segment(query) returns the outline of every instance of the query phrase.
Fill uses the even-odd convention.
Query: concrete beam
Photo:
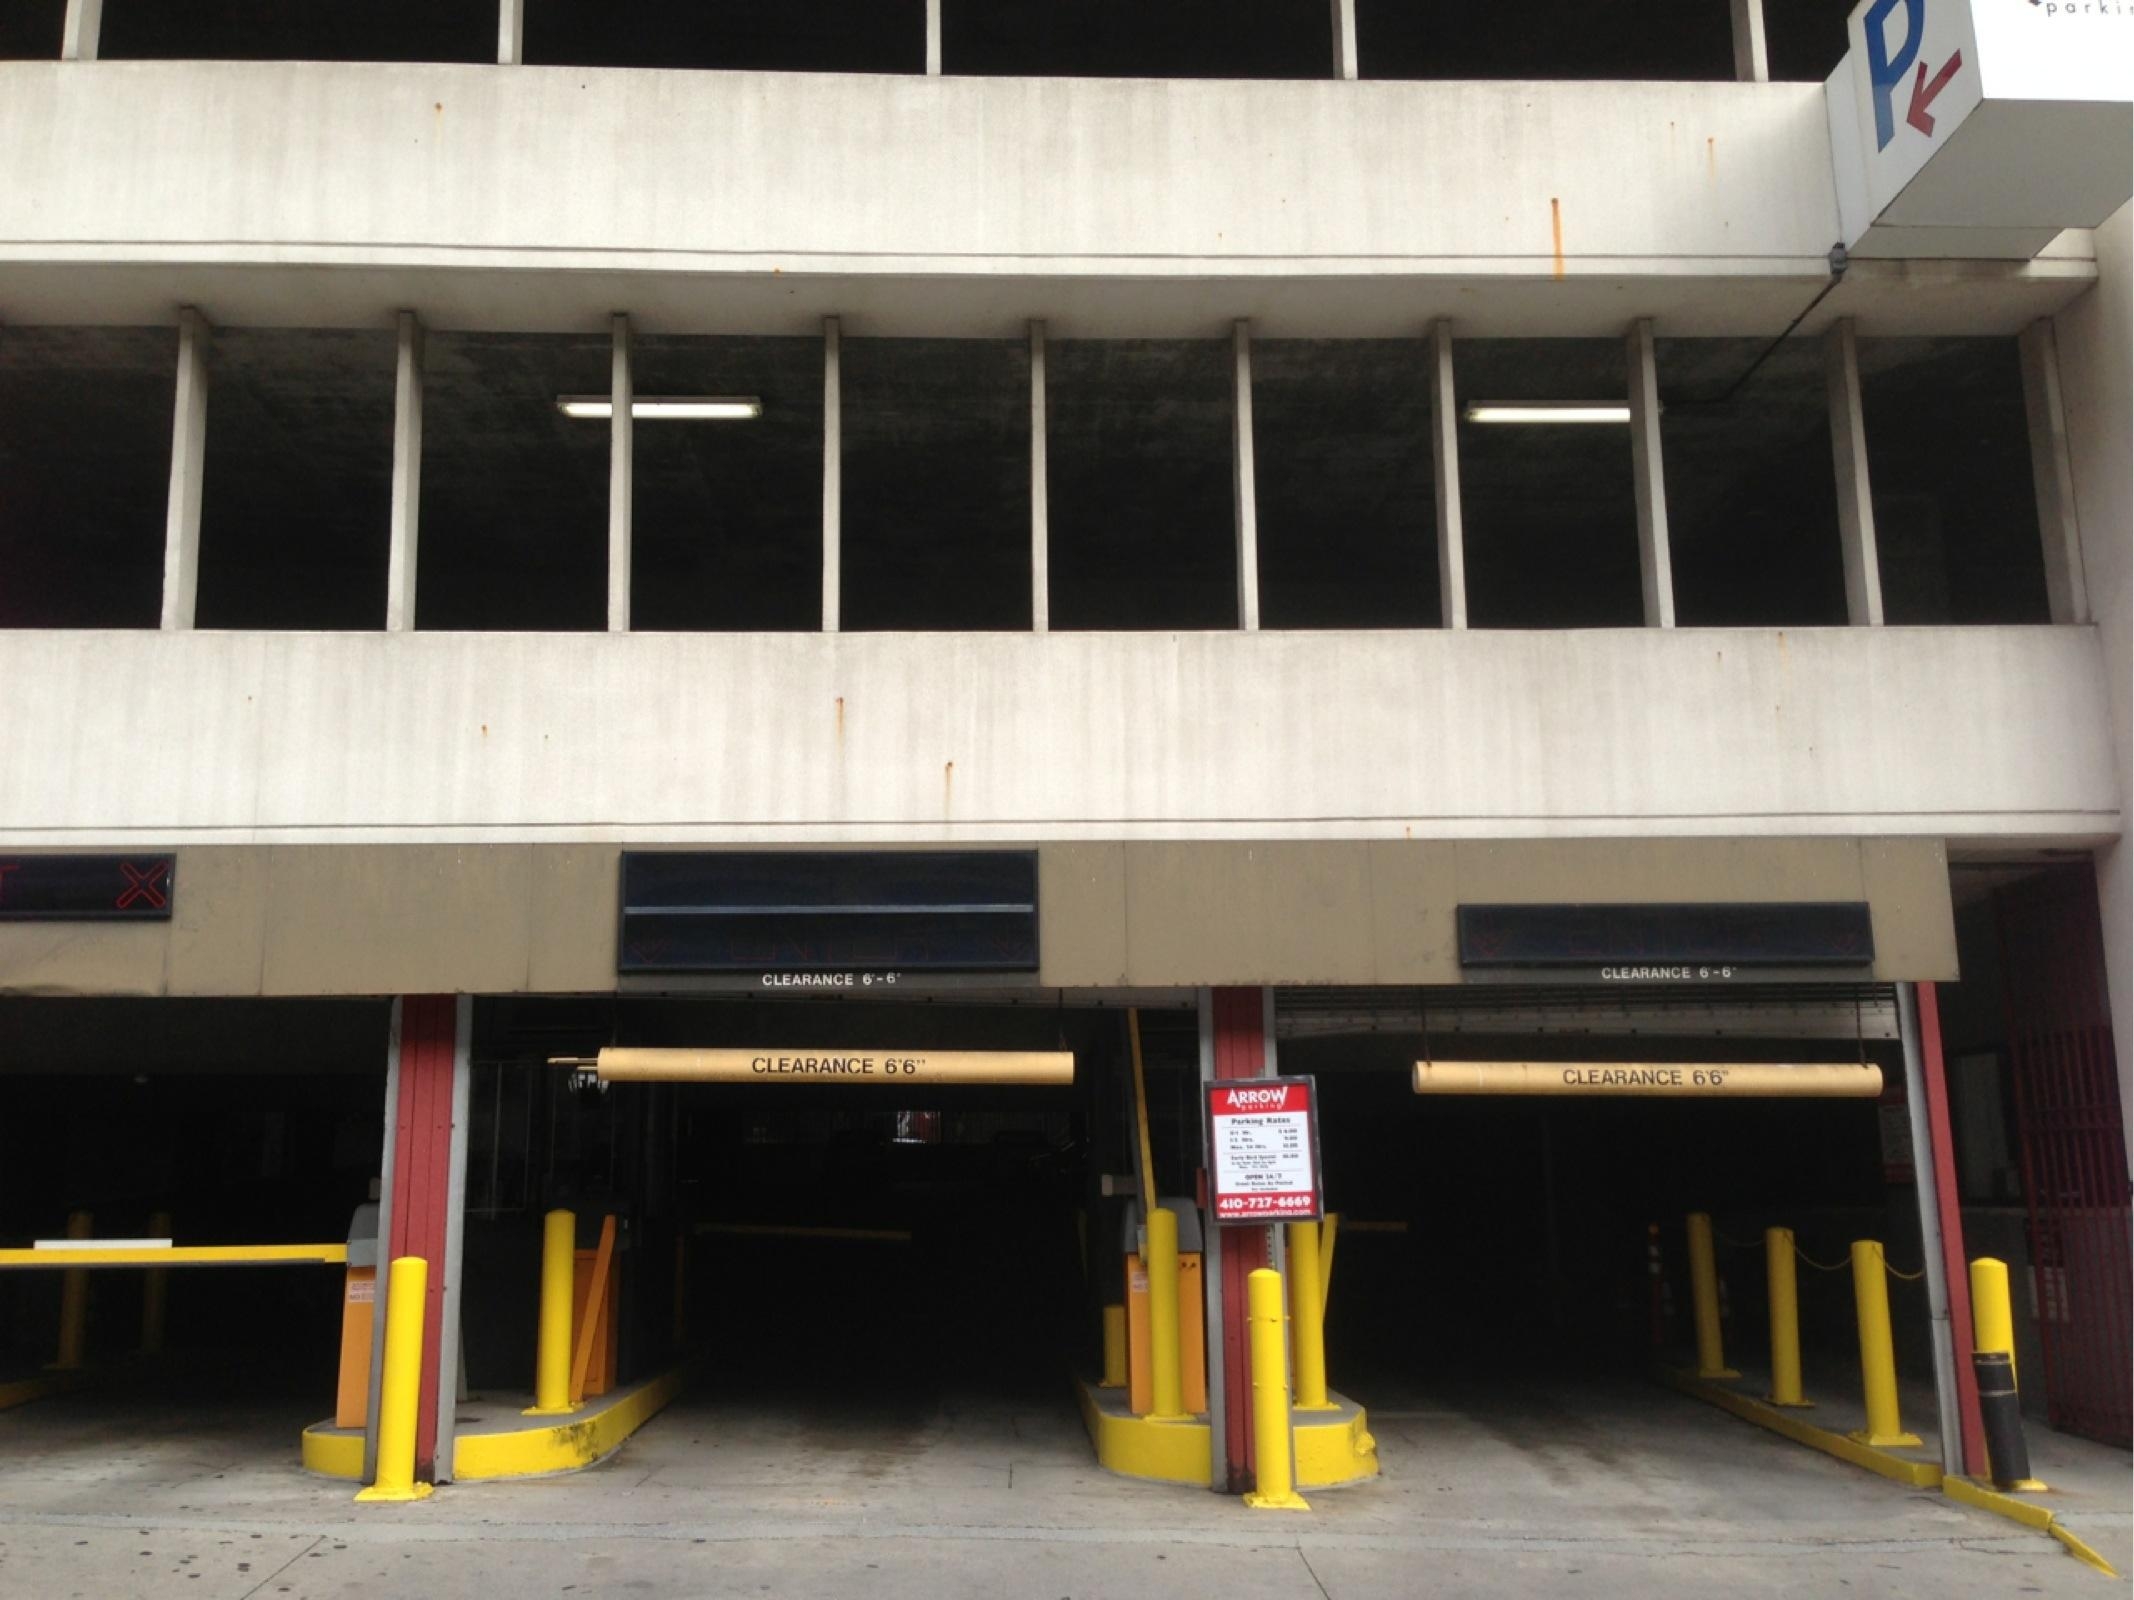
[[[1675,615],[1653,328],[1651,319],[1634,320],[1626,336],[1631,438],[1644,622],[1647,627],[1674,627]]]
[[[423,442],[423,369],[425,349],[425,332],[414,311],[403,311],[398,315],[394,425],[385,628],[390,632],[412,631],[416,623],[420,488]]]
[[[525,0],[499,0],[497,62],[501,65],[521,65],[524,59],[523,36]]]
[[[193,628],[196,606],[209,379],[208,362],[212,331],[205,318],[193,307],[180,310],[172,452],[169,480],[160,626],[168,631]]]
[[[103,0],[67,0],[64,16],[60,59],[67,61],[93,61],[99,58]]]
[[[1856,336],[1853,320],[1846,317],[1833,324],[1825,336],[1826,387],[1838,498],[1839,522],[1849,621],[1854,626],[1880,626],[1883,621],[1883,604],[1859,378]]]
[[[2043,318],[2021,334],[2019,344],[2033,478],[2051,618],[2054,623],[2081,624],[2091,620],[2054,323]]]
[[[1731,0],[1735,71],[1737,81],[1763,83],[1769,81],[1768,51],[1762,0]]]
[[[1258,631],[1260,624],[1256,489],[1253,431],[1250,323],[1240,319],[1233,326],[1233,377],[1234,381],[1233,450],[1238,606],[1238,627],[1245,632]]]
[[[1355,80],[1359,77],[1355,8],[1355,0],[1330,0],[1332,19],[1333,57],[1333,76],[1343,80]]]
[[[841,586],[841,331],[838,317],[826,317],[823,321],[824,387],[822,524],[822,632],[835,634],[840,628]]]
[[[1450,322],[1440,320],[1432,325],[1428,338],[1438,571],[1442,627],[1463,630],[1469,625],[1464,574],[1464,542],[1457,432],[1458,421]]]
[[[1029,326],[1030,375],[1030,467],[1032,630],[1038,633],[1049,632],[1049,504],[1047,447],[1046,330],[1043,321],[1032,321]]]
[[[634,507],[634,387],[630,324],[628,316],[616,313],[611,320],[611,443],[607,591],[607,623],[609,632],[629,632],[631,624],[631,589]]]

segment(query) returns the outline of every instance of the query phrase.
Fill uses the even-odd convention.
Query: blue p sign
[[[1894,136],[1893,93],[1915,61],[1923,36],[1926,0],[1902,0],[1905,12],[1905,37],[1893,54],[1889,50],[1886,22],[1900,0],[1876,0],[1864,17],[1864,38],[1876,132],[1877,150],[1885,148]]]

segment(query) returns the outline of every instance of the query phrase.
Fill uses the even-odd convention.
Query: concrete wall
[[[2091,628],[1969,628],[979,635],[613,635],[0,632],[10,758],[0,765],[0,846],[199,842],[702,841],[1884,835],[2098,842],[2122,826],[2099,635]]]
[[[2130,564],[2134,564],[2134,332],[2134,206],[2125,206],[2095,235],[2101,282],[2056,321],[2087,592],[2103,650],[2109,735],[2123,809],[2134,800],[2134,601],[2130,601]],[[2134,1108],[2134,849],[2123,837],[2104,848],[2098,862],[2102,918],[2123,1109]],[[2134,1170],[2134,1118],[2122,1116],[2130,1167]]]

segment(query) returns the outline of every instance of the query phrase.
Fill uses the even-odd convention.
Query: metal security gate
[[[2054,1427],[2124,1446],[2130,1439],[2130,1361],[2129,1188],[2095,879],[2087,867],[2042,874],[1997,892],[2007,1032],[2014,1080],[2049,1418]]]

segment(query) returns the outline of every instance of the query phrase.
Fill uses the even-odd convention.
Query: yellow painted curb
[[[1943,1470],[1938,1464],[1913,1460],[1862,1443],[1846,1435],[1819,1428],[1786,1411],[1678,1369],[1657,1366],[1654,1374],[1663,1382],[1685,1394],[1724,1409],[1767,1430],[1913,1488],[1935,1488],[1943,1483]]]
[[[682,1387],[685,1369],[676,1368],[621,1395],[611,1404],[574,1419],[499,1432],[460,1434],[454,1442],[454,1481],[475,1481],[554,1474],[579,1469],[606,1457],[662,1409]],[[335,1429],[328,1422],[305,1429],[302,1441],[302,1462],[306,1470],[358,1482],[362,1474],[363,1440],[362,1433]]]
[[[1159,1422],[1127,1413],[1106,1402],[1116,1396],[1116,1407],[1124,1406],[1126,1390],[1100,1390],[1078,1376],[1076,1382],[1078,1402],[1100,1466],[1122,1475],[1207,1489],[1212,1477],[1211,1430],[1206,1420]]]
[[[1971,1478],[1950,1475],[1943,1480],[1942,1489],[1948,1497],[1962,1503],[2009,1519],[2027,1527],[2050,1534],[2081,1561],[2108,1576],[2118,1577],[2116,1570],[2098,1553],[2060,1523],[2056,1514],[2050,1508],[2023,1500]]]
[[[1311,1422],[1299,1417],[1292,1421],[1297,1481],[1299,1488],[1330,1488],[1375,1478],[1380,1471],[1375,1437],[1369,1432],[1363,1407],[1355,1405],[1348,1415]]]

